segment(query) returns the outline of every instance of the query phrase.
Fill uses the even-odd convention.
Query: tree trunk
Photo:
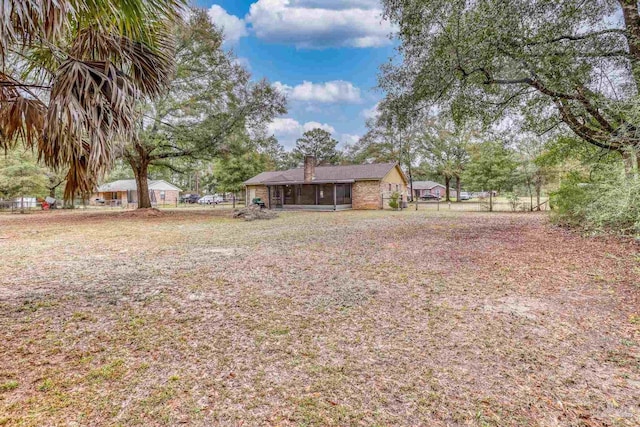
[[[414,195],[413,192],[413,181],[412,174],[411,165],[410,161],[408,165],[408,169],[410,188],[410,200],[412,203]]]
[[[490,190],[490,194],[489,207],[489,211],[492,212],[493,212],[493,190]]]
[[[461,202],[460,196],[461,190],[461,181],[459,176],[456,176],[456,202]]]
[[[637,0],[619,0],[622,9],[622,13],[626,30],[627,30],[627,43],[629,51],[633,77],[637,88],[640,87],[640,14],[638,8],[638,4]]]
[[[542,183],[539,179],[535,184],[536,200],[537,209],[535,210],[539,211],[541,210],[540,206],[541,202],[541,193]]]
[[[148,180],[148,163],[144,162],[137,163],[137,164],[132,161],[130,161],[135,176],[137,191],[137,197],[138,201],[137,206],[138,209],[148,208],[152,207],[149,193]]]
[[[445,176],[445,200],[446,202],[450,202],[450,184],[451,178],[447,176]]]
[[[630,149],[622,152],[623,161],[625,169],[626,175],[629,177],[637,177],[640,171],[640,153],[634,149]]]
[[[56,187],[50,187],[49,190],[49,195],[51,198],[55,198],[55,193]]]

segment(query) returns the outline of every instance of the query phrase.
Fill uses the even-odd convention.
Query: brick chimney
[[[306,155],[304,159],[304,183],[312,183],[315,179],[315,171],[316,161],[315,156],[310,155]]]

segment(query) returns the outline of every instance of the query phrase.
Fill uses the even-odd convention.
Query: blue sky
[[[256,79],[265,77],[288,95],[289,113],[272,122],[270,129],[287,149],[292,148],[297,138],[306,130],[319,126],[331,131],[341,144],[353,142],[365,132],[365,121],[372,113],[383,94],[375,88],[380,65],[395,53],[390,38],[391,26],[382,20],[379,0],[195,0],[195,5],[207,9],[213,22],[224,27],[227,47],[248,67]]]

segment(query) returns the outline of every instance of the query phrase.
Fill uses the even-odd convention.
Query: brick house
[[[129,180],[120,180],[103,184],[96,189],[90,200],[90,204],[97,205],[124,206],[137,205],[137,185],[135,180],[131,179]],[[150,197],[152,205],[176,205],[178,201],[181,189],[163,180],[149,180],[148,182]]]
[[[437,197],[444,197],[446,192],[446,187],[443,185],[433,181],[414,181],[412,184],[413,194],[414,192],[414,198],[421,198],[426,197],[429,195]]]
[[[304,167],[282,171],[264,172],[244,182],[247,204],[252,203],[253,199],[260,198],[269,209],[326,210],[365,209],[384,209],[393,192],[398,192],[402,200],[406,201],[408,180],[397,163],[332,166],[316,166],[313,156],[306,156]]]

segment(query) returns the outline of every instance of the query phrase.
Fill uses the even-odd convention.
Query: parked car
[[[439,196],[431,194],[426,194],[420,197],[423,200],[439,200],[440,198]]]
[[[470,200],[472,198],[470,194],[467,192],[461,192],[460,195],[460,200]]]
[[[200,196],[197,194],[186,194],[182,196],[180,200],[183,203],[188,203],[192,204],[194,203],[198,203]]]
[[[223,198],[221,196],[213,195],[206,195],[201,198],[198,201],[199,204],[218,204],[223,202]]]

